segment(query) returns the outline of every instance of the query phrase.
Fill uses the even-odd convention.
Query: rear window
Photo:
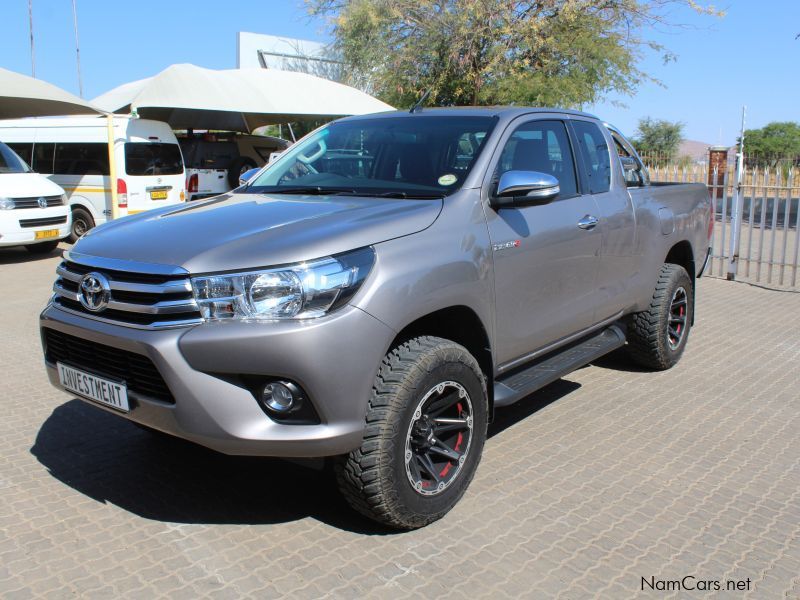
[[[156,175],[174,175],[183,173],[183,162],[178,144],[156,143],[125,143],[126,174],[135,176]]]
[[[220,141],[215,142],[196,139],[184,139],[180,141],[186,166],[190,168],[207,169],[227,169],[235,159],[239,157],[239,151],[236,142]]]

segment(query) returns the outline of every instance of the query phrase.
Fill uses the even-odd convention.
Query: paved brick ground
[[[447,518],[421,531],[396,535],[376,529],[349,512],[325,476],[278,461],[226,457],[184,443],[157,440],[123,420],[100,412],[47,386],[37,336],[37,313],[47,298],[56,258],[31,258],[22,251],[0,251],[2,378],[0,389],[0,593],[3,598],[52,597],[212,598],[245,596],[302,598],[443,596],[456,597],[670,597],[666,592],[641,592],[641,578],[751,579],[750,591],[719,594],[724,597],[800,598],[800,376],[800,295],[707,278],[700,283],[699,320],[682,363],[673,371],[657,374],[637,371],[616,355],[573,374],[504,413],[494,427],[476,478],[462,502]]]

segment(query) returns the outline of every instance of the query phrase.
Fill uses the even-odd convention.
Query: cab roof
[[[355,120],[367,118],[391,118],[404,117],[413,118],[437,116],[463,116],[467,117],[484,116],[501,118],[509,120],[522,115],[541,113],[559,114],[571,116],[580,116],[600,121],[598,117],[592,114],[575,110],[558,108],[503,106],[475,107],[424,107],[419,108],[413,113],[408,110],[400,110],[347,117],[341,120]]]

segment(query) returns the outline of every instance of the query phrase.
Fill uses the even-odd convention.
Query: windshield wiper
[[[311,195],[326,195],[349,194],[355,194],[356,190],[352,189],[316,186],[309,186],[301,187],[288,187],[262,192],[268,194],[288,194]]]
[[[410,193],[398,191],[394,191],[376,194],[376,197],[407,199],[432,199],[445,197],[445,193]]]

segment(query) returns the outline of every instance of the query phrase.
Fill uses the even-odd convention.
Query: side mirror
[[[560,193],[560,187],[557,178],[548,174],[532,171],[519,171],[511,170],[502,174],[499,180],[496,192],[491,200],[492,206],[496,208],[537,204],[544,204],[550,201]]]
[[[639,165],[635,159],[631,157],[620,157],[620,161],[625,172],[637,171],[639,169]]]
[[[253,168],[246,171],[240,175],[239,180],[239,184],[240,186],[244,185],[257,173],[262,169],[258,168]]]

